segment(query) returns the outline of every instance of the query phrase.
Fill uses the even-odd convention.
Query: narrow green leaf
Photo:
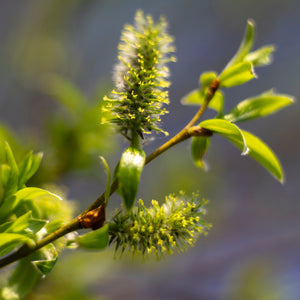
[[[210,142],[210,138],[206,137],[194,137],[192,138],[191,149],[192,157],[194,162],[196,166],[205,170],[207,170],[207,166],[203,160],[203,156],[204,156],[208,148]]]
[[[40,249],[39,252],[40,258],[37,260],[32,261],[32,263],[37,269],[40,272],[42,276],[45,276],[49,274],[52,270],[57,260],[58,254],[56,249],[54,245],[53,244],[49,244]]]
[[[181,103],[184,105],[203,105],[205,97],[205,93],[198,90],[194,90],[191,92],[183,98],[182,97]],[[223,109],[223,104],[224,100],[223,93],[220,91],[216,91],[216,92],[214,96],[210,102],[209,101],[208,107],[220,113],[222,113]]]
[[[41,277],[40,273],[37,270],[32,264],[29,258],[25,258],[19,261],[17,266],[14,270],[9,280],[8,284],[2,291],[2,295],[3,299],[8,300],[12,300],[22,299],[29,293],[30,293],[38,281]]]
[[[249,149],[248,149],[246,141],[242,132],[236,125],[228,121],[221,119],[210,119],[202,122],[198,125],[213,132],[219,134],[223,136],[235,144],[239,144],[243,146],[241,148],[242,152],[242,156],[248,154]]]
[[[107,204],[109,199],[110,193],[111,177],[110,173],[110,169],[104,157],[103,156],[99,156],[99,157],[105,168],[107,173],[107,182],[105,194],[105,204]]]
[[[34,245],[34,241],[27,236],[25,235],[14,233],[1,233],[0,236],[0,256],[2,256],[10,252],[17,247],[22,244],[26,242],[27,243],[30,245]]]
[[[132,148],[134,147],[129,147],[123,153],[120,161],[119,170],[119,179],[120,189],[124,201],[125,207],[129,210],[131,209],[134,203],[138,188],[139,184],[140,177],[145,161],[145,154],[143,150]]]
[[[69,113],[73,113],[74,115],[78,115],[78,113],[82,111],[83,107],[86,105],[86,101],[85,97],[77,87],[71,82],[62,77],[58,76],[52,76],[47,80],[48,85],[46,88],[49,94],[53,96],[55,100],[62,104],[67,110]]]
[[[19,171],[18,187],[19,189],[23,188],[27,180],[27,178],[26,180],[27,174],[31,167],[32,163],[32,151],[30,151],[24,159],[22,163],[20,164]]]
[[[255,24],[253,20],[248,20],[247,23],[247,27],[242,41],[237,52],[227,65],[226,70],[227,68],[243,61],[243,60],[251,49],[253,45],[254,41],[255,33]]]
[[[14,233],[18,233],[31,237],[37,232],[43,228],[47,223],[47,221],[38,219],[32,218],[32,214],[30,210],[23,215],[19,217],[15,220],[14,221],[10,221],[0,225],[0,232]]]
[[[227,88],[243,84],[249,81],[254,78],[255,78],[255,75],[254,70],[252,65],[249,61],[245,61],[236,64],[224,70],[221,74],[219,78],[220,80],[220,87],[224,87]]]
[[[274,51],[276,50],[274,46],[272,45],[266,45],[268,46],[264,46],[254,51],[249,53],[245,58],[245,60],[251,62],[253,66],[261,66],[268,65],[272,63],[273,58],[272,56]]]
[[[8,143],[6,141],[5,143],[6,159],[8,164],[11,168],[13,173],[19,174],[19,172],[18,167],[16,162],[12,151]]]
[[[6,197],[9,193],[7,186],[8,188],[9,178],[10,180],[11,168],[6,164],[2,164],[0,167],[0,205],[4,201],[5,195]],[[16,186],[14,186],[14,190],[16,190]],[[14,192],[13,190],[10,192]]]
[[[278,180],[282,183],[284,182],[284,177],[282,168],[278,159],[271,149],[262,141],[254,135],[246,131],[242,130],[242,132],[245,138],[247,145],[249,149],[249,155],[253,158],[265,168]],[[234,143],[240,150],[243,146],[238,140],[235,140]]]
[[[58,200],[62,200],[59,196],[52,193],[48,191],[43,189],[30,187],[31,188],[25,188],[20,190],[13,195],[6,199],[3,204],[0,211],[0,221],[4,218],[9,214],[14,213],[21,215],[25,213],[26,211],[31,210],[33,214],[33,216],[38,218],[42,216],[40,216],[40,211],[41,207],[39,207],[35,204],[35,200],[41,197],[49,197]]]
[[[33,156],[31,151],[26,157],[22,163],[20,167],[19,184],[19,188],[23,188],[27,181],[35,174],[39,167],[43,156],[43,152],[42,154],[41,152],[34,155]]]
[[[252,98],[245,100],[241,102],[235,107],[230,111],[231,112],[223,117],[230,122],[239,122],[248,120],[269,115],[274,113],[286,106],[291,105],[294,101],[292,96],[281,94],[276,94],[271,91],[269,91],[262,94]]]
[[[3,199],[17,191],[18,187],[18,184],[19,170],[12,151],[8,143],[6,141],[4,145],[4,146],[6,158],[6,161],[10,168],[10,170],[9,174],[5,174],[7,181],[6,179],[6,184],[3,193]],[[8,168],[6,168],[7,172]]]
[[[77,241],[80,247],[87,249],[103,249],[107,247],[108,246],[109,236],[109,225],[107,224],[105,225],[99,229],[85,234],[77,237]]]

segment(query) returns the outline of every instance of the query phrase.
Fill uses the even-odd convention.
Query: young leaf
[[[269,91],[262,94],[252,98],[240,102],[237,106],[232,109],[230,113],[224,116],[225,119],[231,122],[237,122],[244,121],[256,118],[261,117],[274,113],[280,109],[284,107],[293,103],[294,102],[292,97],[288,95],[280,94],[276,94],[271,91]]]
[[[250,133],[246,131],[242,130],[242,132],[246,141],[247,145],[249,149],[249,155],[253,158],[264,167],[278,180],[283,184],[284,179],[283,172],[282,168],[278,159],[271,149],[262,141],[257,137]],[[241,150],[243,146],[242,143],[235,139],[234,144]]]
[[[2,291],[2,295],[3,299],[7,300],[11,300],[22,299],[31,291],[37,282],[41,277],[40,273],[36,269],[31,262],[29,258],[25,258],[19,261],[17,266],[14,270],[9,280],[8,285]]]
[[[30,245],[34,245],[35,242],[27,236],[22,234],[12,233],[1,233],[0,236],[0,256],[2,256],[10,252],[17,247],[22,244],[26,242],[27,243]]]
[[[27,181],[35,174],[39,167],[43,156],[43,152],[42,154],[41,152],[34,155],[33,156],[31,151],[26,157],[22,163],[20,167],[19,183],[18,185],[20,189],[23,188]]]
[[[103,164],[106,170],[107,174],[107,182],[105,194],[105,204],[109,203],[108,202],[108,201],[110,194],[110,188],[111,180],[110,169],[104,157],[100,156],[99,157]]]
[[[13,195],[6,199],[1,208],[0,213],[0,220],[4,218],[9,214],[13,213],[17,213],[17,215],[21,215],[30,210],[31,210],[34,217],[41,217],[41,207],[37,207],[35,200],[41,197],[48,197],[61,200],[60,197],[46,190],[38,188],[34,188],[25,188],[20,190]]]
[[[241,145],[242,155],[244,155],[248,154],[249,149],[248,149],[246,141],[241,130],[234,124],[225,120],[221,119],[210,119],[202,122],[198,125],[206,129],[210,130],[215,133],[223,135],[226,138],[235,144],[237,143]]]
[[[205,72],[201,74],[199,79],[200,85],[201,87],[205,87],[209,86],[212,82],[214,80],[217,78],[217,73],[213,71],[209,72]]]
[[[182,97],[181,103],[184,105],[203,105],[205,97],[205,93],[200,91],[196,89],[191,92],[183,98]],[[220,113],[222,113],[223,109],[223,101],[224,103],[223,97],[223,93],[220,91],[216,91],[214,96],[210,102],[209,101],[208,107]]]
[[[23,188],[27,180],[26,181],[26,176],[28,172],[31,167],[32,163],[32,151],[30,151],[24,159],[22,163],[20,164],[19,171],[18,187],[19,189]]]
[[[119,172],[118,177],[119,175],[120,190],[124,201],[125,207],[129,210],[131,209],[134,203],[138,188],[140,177],[145,161],[145,154],[142,150],[133,148],[134,147],[128,147],[124,152],[121,158],[119,168]]]
[[[243,39],[237,52],[227,65],[226,68],[227,70],[227,68],[236,64],[243,61],[243,60],[251,49],[254,41],[255,31],[254,33],[255,28],[255,24],[253,20],[248,20],[247,22],[247,26]]]
[[[5,185],[2,197],[4,198],[16,192],[18,188],[18,184],[19,170],[12,151],[8,143],[6,142],[5,141],[4,147],[7,165],[8,165],[10,169],[9,173],[7,172],[9,168],[5,167]]]
[[[103,249],[107,247],[108,245],[109,237],[109,233],[108,228],[109,230],[109,225],[107,224],[105,225],[99,229],[85,234],[77,237],[77,241],[80,247],[87,249]]]
[[[207,167],[204,161],[203,162],[203,157],[205,154],[208,148],[210,140],[208,137],[194,137],[192,138],[191,149],[192,157],[194,162],[196,166],[205,170],[207,170]]]
[[[40,249],[38,255],[39,253],[40,258],[37,260],[32,261],[33,264],[41,274],[43,276],[45,276],[49,274],[53,268],[57,260],[58,254],[56,249],[54,245],[53,244],[49,244]]]
[[[275,50],[275,47],[272,45],[269,45],[262,47],[246,55],[245,60],[251,62],[253,66],[261,66],[268,65],[272,63],[272,55]]]
[[[0,206],[3,201],[4,201],[5,195],[6,197],[9,193],[8,189],[7,188],[9,181],[11,172],[11,168],[7,164],[3,164],[1,165],[0,166]],[[13,192],[12,190],[11,192]],[[16,190],[16,187],[15,188]]]
[[[46,88],[49,94],[53,96],[55,100],[63,105],[69,113],[76,115],[83,109],[86,103],[85,96],[81,92],[76,86],[76,85],[62,77],[58,76],[49,77],[48,84]]]
[[[254,78],[255,78],[255,75],[253,67],[251,63],[247,61],[243,61],[243,62],[238,63],[224,70],[221,74],[219,78],[220,82],[220,87],[224,87],[227,88],[243,84],[249,81]]]
[[[31,216],[31,211],[28,211],[28,212],[16,219],[17,220],[7,222],[0,225],[0,232],[13,233],[18,233],[23,234],[31,238],[33,234],[37,232],[41,229],[46,225],[47,221],[44,220],[34,219]]]
[[[6,159],[8,164],[11,168],[13,173],[18,174],[19,174],[19,172],[18,167],[16,162],[12,151],[8,143],[6,142],[5,141],[5,145]]]

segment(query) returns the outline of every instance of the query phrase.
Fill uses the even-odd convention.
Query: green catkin
[[[211,225],[203,220],[206,211],[203,207],[207,201],[199,199],[198,194],[193,194],[190,198],[182,192],[177,196],[173,195],[167,196],[165,202],[161,207],[156,200],[152,200],[152,208],[146,208],[143,201],[140,199],[137,206],[129,213],[117,211],[110,228],[111,244],[115,244],[115,251],[122,254],[126,249],[133,254],[140,254],[144,257],[153,254],[159,259],[165,255],[173,254],[175,248],[180,252],[184,251],[188,246],[193,246],[198,236],[207,232]]]
[[[130,139],[137,132],[142,138],[144,134],[149,134],[153,131],[165,132],[157,124],[161,121],[160,116],[166,114],[167,112],[163,105],[169,103],[168,93],[165,89],[169,87],[170,83],[168,80],[169,74],[169,70],[166,65],[168,62],[175,61],[175,57],[169,54],[175,51],[173,44],[173,38],[166,32],[167,24],[164,18],[160,18],[160,22],[154,23],[151,16],[144,16],[143,11],[137,11],[135,18],[135,22],[134,26],[130,25],[125,26],[121,36],[121,41],[119,45],[119,61],[115,67],[113,76],[116,87],[112,92],[110,97],[105,96],[106,109],[110,110],[113,115],[111,122],[116,124],[120,133]]]

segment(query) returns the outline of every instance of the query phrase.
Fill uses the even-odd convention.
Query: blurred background
[[[180,99],[197,86],[200,73],[210,70],[221,71],[239,46],[248,18],[254,19],[257,25],[257,39],[254,49],[273,42],[277,48],[273,65],[256,70],[260,79],[226,91],[226,108],[229,109],[238,102],[274,87],[278,92],[293,95],[299,99],[300,51],[300,2],[296,0],[205,0],[199,1],[185,0],[141,1],[133,0],[71,0],[23,1],[12,0],[0,2],[0,134],[6,138],[20,157],[29,149],[44,152],[44,160],[38,177],[34,178],[32,184],[55,183],[65,190],[69,199],[77,201],[77,211],[88,206],[105,188],[104,172],[98,161],[98,155],[104,155],[113,169],[126,143],[122,139],[114,135],[108,127],[100,126],[101,110],[100,100],[114,87],[111,78],[113,66],[117,60],[117,47],[123,24],[133,22],[135,11],[140,8],[157,18],[164,14],[169,22],[169,32],[175,36],[178,62],[171,65],[170,113],[163,118],[164,128],[171,136],[184,127],[197,108],[181,106]],[[222,138],[214,137],[207,158],[211,170],[206,173],[194,167],[189,151],[189,143],[178,145],[151,163],[143,172],[139,196],[147,202],[152,199],[163,200],[165,195],[182,190],[189,192],[198,190],[202,196],[210,200],[207,219],[214,225],[207,236],[200,238],[196,246],[186,252],[158,262],[154,260],[143,263],[125,256],[122,260],[114,258],[112,252],[95,253],[65,250],[52,272],[27,299],[109,299],[143,299],[254,300],[298,300],[300,296],[300,269],[299,108],[299,102],[277,114],[248,123],[241,124],[242,128],[251,131],[267,143],[279,157],[286,173],[284,186],[279,183],[251,158],[241,157],[239,151]],[[159,136],[144,149],[149,153],[166,140],[165,136]],[[112,203],[119,204],[118,196],[114,196]],[[207,111],[205,117],[214,116]]]

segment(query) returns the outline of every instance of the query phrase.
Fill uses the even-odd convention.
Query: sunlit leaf
[[[43,158],[43,153],[38,153],[34,155],[32,155],[32,152],[30,152],[23,161],[20,166],[19,184],[19,188],[23,188],[27,181],[35,174],[39,167],[41,162],[42,156]]]
[[[242,155],[246,155],[247,154],[249,149],[248,149],[246,141],[241,130],[234,124],[228,121],[221,119],[211,119],[201,122],[199,125],[204,128],[210,130],[215,133],[219,134],[223,136],[232,142],[235,143],[242,145]]]
[[[232,122],[237,122],[244,121],[252,119],[269,115],[276,112],[284,107],[293,103],[293,97],[288,95],[278,94],[273,93],[273,91],[269,91],[267,92],[252,98],[240,102],[237,106],[232,109],[230,113],[224,116],[225,119]]]
[[[2,256],[10,252],[17,247],[25,242],[31,245],[34,245],[34,241],[27,236],[25,235],[14,233],[1,233],[0,236],[0,256]]]
[[[182,97],[181,103],[185,105],[203,105],[205,97],[205,93],[198,90],[194,90],[191,92],[183,98]],[[224,100],[223,99],[223,93],[220,91],[216,91],[215,95],[214,96],[210,102],[209,101],[208,107],[220,113],[222,113]]]
[[[123,153],[120,161],[118,177],[119,179],[120,190],[124,201],[125,207],[129,210],[131,209],[134,203],[138,188],[141,174],[145,161],[145,154],[142,150],[133,148],[134,147],[129,147]]]
[[[2,291],[2,296],[4,300],[12,300],[22,299],[30,292],[31,292],[34,287],[38,281],[41,277],[41,275],[31,262],[29,258],[25,258],[20,260],[17,266],[14,270],[9,280],[8,284]],[[9,298],[14,297],[16,298]]]
[[[253,20],[248,20],[247,23],[247,27],[242,41],[240,45],[238,50],[234,56],[227,65],[226,68],[227,68],[243,61],[243,60],[249,52],[251,49],[253,45],[255,34],[255,24]]]
[[[32,237],[34,233],[38,232],[40,230],[44,227],[47,222],[47,221],[44,220],[34,219],[31,217],[31,211],[28,211],[28,212],[16,219],[17,220],[7,222],[0,225],[0,232],[13,233],[20,233],[29,237]]]
[[[105,193],[105,203],[107,203],[110,195],[110,188],[111,180],[110,169],[104,157],[102,156],[99,157],[103,164],[106,170],[107,174],[107,183]]]
[[[103,249],[107,247],[108,246],[109,236],[108,232],[109,226],[107,223],[106,225],[105,225],[99,229],[85,234],[77,237],[77,241],[80,247],[87,249]]]
[[[31,210],[34,217],[41,218],[41,213],[42,207],[38,206],[35,202],[35,200],[43,197],[62,200],[59,196],[52,193],[48,191],[43,189],[30,187],[31,188],[24,188],[20,190],[13,195],[6,199],[4,203],[1,208],[0,215],[0,220],[9,214],[17,212],[18,215],[22,215],[29,210]]]
[[[251,63],[247,61],[245,61],[236,64],[224,70],[221,74],[219,78],[220,82],[220,87],[225,87],[227,88],[243,84],[249,81],[254,78],[255,78],[255,75],[253,67]]]
[[[211,72],[205,72],[201,74],[199,79],[200,85],[201,87],[205,87],[209,86],[212,82],[214,80],[217,78],[217,73],[213,71],[209,71]]]
[[[12,151],[8,143],[6,141],[4,145],[6,160],[7,164],[9,167],[9,173],[7,167],[3,167],[5,168],[4,172],[7,172],[4,174],[5,178],[5,185],[2,197],[4,198],[17,191],[18,187],[18,184],[19,170]]]
[[[210,140],[210,138],[206,137],[194,137],[192,138],[191,149],[192,157],[194,162],[196,166],[205,170],[207,169],[207,166],[203,160],[203,156],[204,156],[208,148]]]
[[[253,158],[264,167],[278,180],[283,184],[284,179],[283,172],[282,168],[278,159],[271,149],[262,141],[254,135],[246,131],[242,130],[242,132],[245,138],[247,145],[249,149],[249,155]],[[243,146],[242,143],[235,139],[234,144],[241,150]]]
[[[266,45],[268,46],[264,46],[254,51],[249,53],[245,58],[245,60],[250,62],[254,65],[252,66],[262,66],[271,64],[273,59],[272,55],[275,50],[275,47],[272,45]]]
[[[38,260],[36,260],[32,261],[33,264],[42,275],[45,276],[49,274],[53,268],[57,260],[58,254],[56,249],[53,244],[49,244],[39,250],[39,255],[42,257]]]

